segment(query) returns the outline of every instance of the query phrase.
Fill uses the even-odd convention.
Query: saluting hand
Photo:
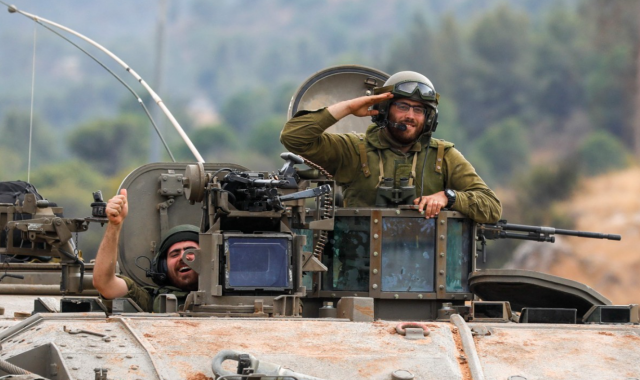
[[[328,107],[329,112],[338,120],[339,120],[349,115],[353,115],[361,117],[377,115],[380,112],[368,109],[373,105],[384,101],[393,98],[393,94],[389,93],[384,93],[378,95],[364,96],[340,102]]]
[[[110,224],[119,225],[123,222],[126,217],[128,213],[127,190],[125,189],[121,189],[120,194],[115,196],[108,201],[106,208],[106,213]]]

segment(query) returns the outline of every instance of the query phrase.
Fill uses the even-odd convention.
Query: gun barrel
[[[332,190],[330,185],[323,185],[316,188],[310,189],[305,190],[283,196],[280,197],[280,201],[288,201],[309,198],[316,197],[328,193]]]
[[[571,230],[540,226],[534,226],[515,224],[505,223],[500,225],[503,230],[518,231],[549,235],[553,235],[553,234],[599,239],[603,239],[621,241],[621,235],[611,234],[607,234],[592,232]]]
[[[607,234],[591,232],[579,231],[556,229],[556,234],[563,235],[582,237],[598,239],[603,239],[621,241],[621,235],[613,234]]]

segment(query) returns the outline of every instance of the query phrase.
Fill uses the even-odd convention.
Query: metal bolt
[[[421,299],[423,299],[423,295],[422,294],[418,294],[418,298]]]
[[[336,297],[336,294],[334,293],[331,294],[332,297]]]
[[[374,234],[373,237],[374,239],[378,239],[379,235],[378,234]]]
[[[444,257],[445,255],[444,251],[443,253],[442,251],[440,254],[440,257]]]
[[[163,175],[162,177],[162,181],[167,181],[167,179],[168,179],[166,175]]]
[[[165,188],[163,188],[162,191],[163,194],[165,194],[169,191]]]
[[[372,287],[373,289],[377,289],[378,287],[378,285],[377,284],[373,284]]]
[[[444,270],[440,270],[439,273],[440,275],[444,275],[445,271],[444,273]]]
[[[396,214],[399,215],[400,214],[400,210],[396,210]]]
[[[444,219],[443,221],[442,219],[440,222],[441,225],[444,225],[445,223]]]
[[[399,295],[398,294],[394,294],[394,299],[399,299]]]
[[[444,285],[439,285],[439,289],[443,290],[445,288]]]
[[[445,236],[444,235],[440,235],[440,240],[445,240]]]
[[[373,269],[373,274],[377,274],[378,273],[378,269]]]
[[[359,210],[357,209],[355,210],[354,211],[355,214],[359,214]]]
[[[419,212],[421,213],[419,214],[424,215],[425,213],[425,211],[423,210]]]
[[[376,251],[374,251],[373,254],[374,257],[377,257],[378,256],[378,252]]]
[[[374,224],[377,224],[379,222],[378,219],[374,219]]]

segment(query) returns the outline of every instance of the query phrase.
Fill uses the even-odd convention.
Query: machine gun
[[[27,259],[32,258],[51,257],[59,259],[59,264],[50,264],[51,267],[60,267],[61,273],[60,290],[61,294],[81,294],[86,286],[90,284],[91,277],[85,280],[85,267],[80,250],[76,246],[73,235],[87,231],[90,222],[98,222],[102,224],[108,222],[104,213],[105,202],[101,199],[103,194],[99,191],[93,194],[95,200],[92,204],[92,217],[82,218],[62,218],[62,208],[44,199],[38,199],[36,194],[30,193],[24,195],[24,200],[15,204],[0,204],[0,229],[5,230],[6,244],[0,244],[0,255],[14,256],[18,255]],[[19,267],[28,268],[28,263],[16,264],[12,267]],[[18,277],[6,275],[2,277]]]
[[[225,167],[211,173],[204,171],[204,166],[199,163],[187,166],[182,182],[186,198],[193,204],[197,202],[202,203],[203,217],[201,223],[200,247],[195,261],[186,264],[200,274],[198,291],[190,294],[185,304],[185,312],[191,315],[219,315],[227,313],[239,316],[272,315],[298,316],[298,298],[306,296],[306,289],[302,282],[302,275],[306,272],[322,272],[327,270],[314,253],[302,251],[308,237],[296,229],[315,230],[314,243],[323,245],[326,239],[325,231],[333,229],[334,181],[322,176],[308,179],[304,172],[298,170],[295,165],[304,163],[303,158],[287,152],[280,155],[286,161],[282,169],[270,173],[242,170]],[[310,198],[316,198],[315,212],[311,212],[305,201]]]
[[[509,239],[515,239],[555,243],[555,234],[560,235],[573,236],[586,238],[603,239],[621,241],[620,235],[562,229],[558,229],[551,227],[523,225],[519,224],[511,224],[504,220],[500,220],[495,224],[477,224],[477,240],[481,242],[481,251],[483,255],[483,259],[486,263],[486,240]]]

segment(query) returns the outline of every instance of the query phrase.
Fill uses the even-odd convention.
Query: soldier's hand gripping
[[[435,217],[439,214],[440,210],[446,206],[448,202],[448,199],[444,193],[444,190],[439,192],[428,196],[423,196],[415,199],[413,204],[418,205],[418,211],[422,211],[424,209],[426,218],[431,218]]]
[[[115,196],[108,201],[106,208],[106,212],[109,223],[115,225],[119,225],[123,222],[126,217],[128,213],[127,190],[125,189],[121,189],[120,194]]]

